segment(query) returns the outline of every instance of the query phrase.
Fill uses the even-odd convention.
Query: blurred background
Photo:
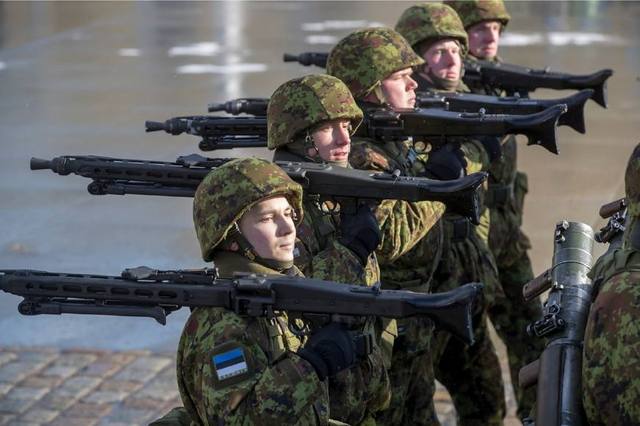
[[[163,269],[203,267],[191,217],[191,199],[136,196],[92,196],[85,191],[89,180],[75,176],[61,177],[48,171],[31,172],[28,160],[33,156],[48,159],[60,155],[100,155],[124,158],[172,161],[178,156],[198,152],[196,136],[144,133],[144,120],[164,121],[172,116],[206,114],[207,102],[221,102],[238,97],[267,97],[285,80],[322,70],[282,62],[283,52],[328,51],[343,36],[363,26],[393,25],[410,2],[2,2],[0,7],[0,269],[27,268],[63,272],[118,274],[123,268],[143,265]],[[561,2],[506,2],[512,20],[502,38],[500,53],[507,62],[580,74],[611,67],[615,73],[609,81],[609,109],[603,109],[591,101],[585,106],[587,134],[583,136],[566,127],[558,128],[560,155],[556,157],[540,147],[521,147],[519,165],[529,176],[530,193],[526,199],[524,228],[533,242],[532,257],[536,275],[550,266],[555,223],[563,219],[584,222],[598,229],[603,223],[596,214],[600,205],[623,195],[626,159],[639,141],[640,73],[640,2],[593,1]],[[20,317],[16,309],[19,298],[0,292],[0,345],[43,345],[115,349],[174,350],[187,313],[184,309],[171,315],[165,328],[151,319],[81,316]],[[203,155],[224,157],[254,155],[271,158],[265,149],[211,152]],[[570,93],[537,90],[532,97],[562,97]]]

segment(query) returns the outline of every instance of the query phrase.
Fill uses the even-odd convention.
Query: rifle
[[[581,398],[582,347],[588,312],[591,304],[592,283],[587,274],[591,268],[593,261],[592,253],[594,240],[594,233],[590,226],[582,223],[564,221],[557,224],[554,236],[554,250],[552,267],[525,285],[523,291],[524,301],[530,301],[550,288],[548,299],[544,304],[543,318],[529,325],[526,330],[532,338],[547,338],[547,344],[539,359],[521,369],[519,375],[520,386],[525,388],[537,384],[537,394],[535,424],[547,426],[586,424]]]
[[[594,90],[590,98],[603,107],[607,108],[607,96],[606,81],[614,72],[610,69],[603,69],[588,75],[575,75],[567,73],[553,72],[548,69],[534,69],[513,64],[499,63],[483,60],[464,60],[464,67],[465,72],[462,78],[465,84],[471,87],[483,87],[496,88],[506,91],[509,96],[517,94],[521,97],[528,97],[529,93],[534,91],[538,88],[544,88],[560,90],[569,89],[581,90],[586,89]],[[306,52],[298,55],[284,54],[284,62],[297,62],[305,66],[314,65],[325,69],[329,53],[311,52]]]
[[[266,147],[267,141],[267,122],[266,117],[234,117],[212,116],[186,116],[172,118],[163,122],[145,121],[145,128],[146,132],[164,131],[172,135],[186,133],[202,137],[199,147],[202,151],[208,151],[220,149],[259,147]]]
[[[473,113],[462,113],[437,109],[416,109],[392,110],[378,107],[365,110],[364,124],[359,127],[357,135],[368,136],[379,139],[405,139],[409,137],[426,137],[434,144],[446,143],[445,136],[502,136],[508,134],[523,134],[527,136],[529,145],[541,145],[551,152],[557,154],[556,127],[560,115],[567,111],[565,104],[552,106],[538,113],[524,115],[487,114],[483,112]],[[162,130],[173,135],[188,133],[202,137],[199,147],[203,151],[253,146],[266,146],[267,123],[265,117],[238,117],[193,116],[172,118],[163,123],[149,121],[145,122],[147,132]]]
[[[566,125],[581,133],[585,133],[584,106],[587,100],[591,97],[593,90],[585,89],[573,95],[560,99],[538,100],[516,97],[500,97],[485,95],[449,92],[436,92],[428,91],[416,93],[416,108],[434,108],[460,112],[480,112],[482,108],[486,114],[503,114],[524,115],[540,112],[551,106],[563,104],[567,105],[567,112],[561,115],[558,121],[558,126]],[[208,103],[208,112],[215,112],[222,111],[232,115],[247,114],[257,116],[266,116],[269,98],[238,98],[222,103]]]
[[[504,63],[499,63],[483,60],[464,60],[465,69],[464,82],[470,86],[481,86],[502,89],[510,95],[518,95],[522,97],[528,97],[529,93],[534,91],[538,88],[545,88],[559,90],[573,89],[571,90],[593,89],[591,99],[603,107],[607,108],[607,92],[606,81],[614,72],[610,69],[603,69],[587,75],[577,75],[552,71],[548,68],[540,69],[535,69],[517,65]]]
[[[319,195],[321,200],[331,200],[340,204],[341,208],[354,214],[360,201],[380,201],[386,199],[396,199],[414,202],[427,200],[443,202],[449,210],[470,218],[475,223],[479,221],[479,188],[487,177],[485,172],[475,173],[456,180],[440,181],[424,178],[400,176],[396,174],[379,173],[315,163],[276,162],[292,179],[303,186],[305,193]],[[61,156],[48,160],[32,158],[30,165],[32,170],[48,169],[61,175],[74,174],[92,179],[87,189],[92,195],[115,194],[120,195],[129,194],[192,197],[198,185],[210,171],[232,159],[209,159],[196,154],[180,157],[174,162],[131,160],[92,156]]]
[[[0,290],[22,297],[17,310],[24,315],[57,314],[86,314],[149,317],[164,325],[168,314],[182,307],[221,307],[243,316],[272,318],[279,312],[291,312],[291,318],[302,318],[313,324],[320,319],[331,320],[343,316],[376,316],[392,318],[419,316],[429,317],[439,326],[471,344],[473,340],[472,307],[482,288],[481,284],[471,283],[446,293],[425,294],[408,291],[381,290],[378,286],[368,287],[288,276],[267,276],[251,274],[237,274],[231,279],[219,278],[216,269],[159,271],[144,267],[123,270],[121,276],[111,276],[59,273],[29,270],[0,270]]]

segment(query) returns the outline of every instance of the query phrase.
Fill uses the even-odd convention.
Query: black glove
[[[357,255],[361,261],[363,266],[366,265],[369,255],[374,252],[381,241],[381,236],[379,226],[377,220],[370,207],[365,204],[361,204],[358,208],[355,214],[348,214],[341,210],[340,217],[340,243],[347,247]]]
[[[425,165],[425,174],[428,178],[440,180],[452,180],[464,177],[467,164],[462,151],[458,144],[448,143],[429,153],[428,159]]]
[[[489,161],[492,162],[498,159],[502,156],[501,139],[497,137],[491,136],[484,136],[478,138],[489,157]]]
[[[357,360],[357,348],[352,335],[343,324],[333,322],[321,328],[311,336],[304,346],[297,351],[297,354],[311,364],[317,372],[318,377],[322,380],[329,376],[333,376],[339,372],[355,364]]]

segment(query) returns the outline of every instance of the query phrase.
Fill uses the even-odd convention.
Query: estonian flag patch
[[[212,360],[218,380],[221,381],[241,375],[249,371],[247,362],[242,348],[237,347],[230,350],[212,356]]]

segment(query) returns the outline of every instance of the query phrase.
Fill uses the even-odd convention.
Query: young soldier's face
[[[432,74],[440,78],[450,80],[459,80],[460,78],[462,64],[460,46],[456,40],[450,39],[445,39],[434,43],[424,52],[422,56],[425,61],[425,71],[428,67]]]
[[[342,162],[347,162],[350,150],[350,132],[351,128],[350,121],[346,119],[337,119],[326,122],[315,128],[311,134],[314,145],[316,149],[310,148],[308,154],[312,157],[319,156],[323,161]]]
[[[386,98],[387,103],[393,108],[413,108],[415,105],[415,98],[416,100],[415,90],[417,87],[417,83],[411,77],[413,70],[410,68],[405,68],[390,75],[381,82],[383,92]]]
[[[469,50],[472,55],[481,59],[491,59],[498,55],[498,51],[501,27],[501,23],[498,21],[483,21],[472,26],[467,29],[467,32],[469,40]]]
[[[259,202],[243,215],[239,222],[240,231],[260,257],[280,261],[293,261],[293,253],[296,235],[294,220],[294,211],[285,197],[277,196]]]

